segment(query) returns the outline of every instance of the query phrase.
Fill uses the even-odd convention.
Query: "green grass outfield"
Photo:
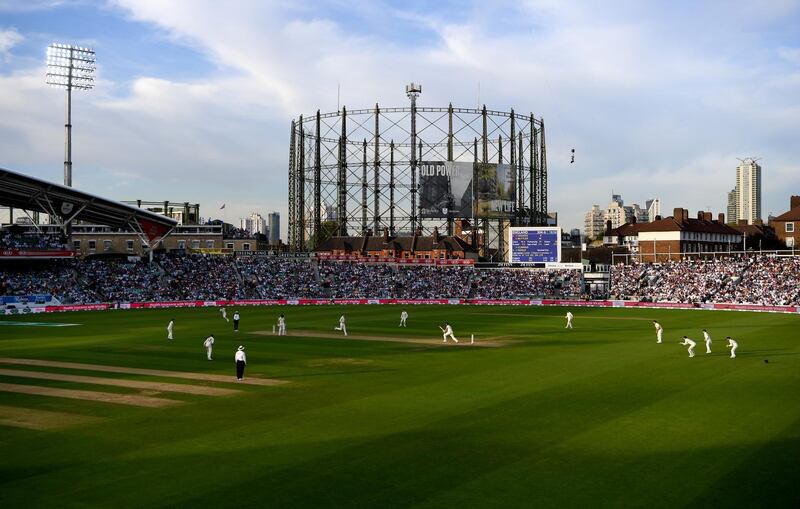
[[[409,306],[409,328],[397,328],[401,306],[300,306],[279,308],[242,308],[242,331],[235,335],[215,308],[74,313],[5,317],[0,320],[80,324],[66,327],[0,326],[0,443],[0,507],[96,508],[225,507],[458,507],[648,507],[800,507],[800,316],[733,312],[615,309],[575,309],[575,330],[564,330],[563,308],[436,306]],[[231,383],[14,363],[8,358],[43,360],[226,375]],[[227,395],[190,394],[37,377],[39,373],[176,384],[239,390]],[[44,390],[63,389],[146,397],[176,405],[149,407],[6,391],[20,386]],[[291,383],[275,385],[235,384],[233,356],[237,345],[247,345],[248,379],[277,379]],[[437,325],[449,319],[462,343],[474,332],[477,342],[495,346],[443,345]],[[286,313],[289,332],[305,331],[302,335],[279,338],[270,334],[279,312]],[[332,335],[342,310],[347,313],[351,340]],[[216,334],[215,360],[208,363],[202,343],[208,332]],[[678,339],[686,333],[698,342],[696,358],[690,359]],[[727,334],[739,339],[738,359],[729,359],[724,339]],[[712,333],[714,354],[706,356],[700,330],[705,327]],[[665,327],[665,344],[656,344],[653,318]],[[168,318],[176,318],[175,342],[165,341]],[[34,372],[17,377],[10,370]]]

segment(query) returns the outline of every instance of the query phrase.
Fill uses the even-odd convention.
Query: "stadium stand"
[[[727,257],[708,260],[694,259],[648,264],[643,263],[619,264],[614,267],[611,274],[611,298],[615,299],[659,302],[756,304],[761,305],[800,305],[800,257],[765,255],[751,255],[739,257]]]
[[[471,265],[425,265],[297,258],[193,255],[161,255],[152,262],[111,259],[57,260],[0,265],[0,295],[5,305],[23,302],[49,303],[54,299],[62,303],[140,302],[190,300],[279,299],[374,299],[385,298],[408,299],[520,299],[543,298],[568,299],[585,298],[581,271],[561,269],[480,268]],[[617,264],[611,269],[610,299],[648,302],[715,303],[791,306],[800,304],[800,256],[750,255],[709,259],[688,259],[658,263]]]

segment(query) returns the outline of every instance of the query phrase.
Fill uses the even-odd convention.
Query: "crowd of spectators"
[[[9,268],[0,267],[0,295],[19,296],[38,296],[49,295],[54,297],[62,303],[83,303],[93,300],[91,293],[77,283],[75,278],[76,272],[71,264],[58,262],[44,265],[37,264],[36,269],[19,267]]]
[[[722,290],[718,296],[719,301],[735,303],[745,303],[761,305],[800,305],[800,257],[781,257],[757,255],[753,259],[747,270],[742,273],[741,277],[734,285],[730,285]]]
[[[7,230],[3,230],[0,234],[0,248],[5,249],[32,249],[55,250],[62,250],[67,249],[67,245],[63,240],[61,234],[31,233],[25,233],[15,234]]]
[[[268,257],[191,256],[163,256],[154,262],[98,259],[43,262],[21,265],[0,266],[0,295],[52,295],[64,303],[202,300],[324,298],[479,299],[506,299],[548,297],[579,299],[582,295],[582,273],[578,270],[518,269],[514,268],[486,269],[469,266],[433,266],[325,261]],[[800,257],[757,256],[618,265],[612,268],[609,298],[661,302],[706,303],[745,303],[763,305],[800,305]]]
[[[335,298],[389,298],[394,297],[398,281],[397,273],[392,266],[384,264],[364,264],[356,262],[341,262],[321,261],[319,265],[320,279],[324,287],[330,289],[330,297]]]
[[[170,300],[172,296],[168,289],[161,282],[162,271],[158,265],[142,261],[131,262],[127,261],[88,259],[76,262],[75,268],[81,283],[95,293],[99,301],[106,302],[134,302]]]
[[[266,299],[305,298],[320,298],[325,296],[318,282],[314,267],[309,260],[246,256],[238,258],[237,263],[244,282],[258,297]]]
[[[191,255],[185,256],[170,256],[162,257],[159,261],[165,272],[164,279],[164,285],[171,300],[202,300],[237,299],[249,297],[240,281],[236,266],[231,258],[222,256]]]
[[[399,266],[400,283],[395,297],[409,299],[425,299],[446,298],[455,299],[468,297],[474,272],[473,268],[469,266]]]
[[[619,264],[612,269],[610,294],[612,299],[628,299],[657,302],[706,303],[744,303],[764,305],[800,305],[800,257],[778,257],[770,255],[756,255],[747,257],[728,257],[712,259],[688,259],[649,264],[645,263]]]
[[[572,298],[582,296],[581,271],[577,270],[514,269],[485,269],[476,271],[472,285],[472,297],[489,299],[491,298],[508,299],[540,297]]]

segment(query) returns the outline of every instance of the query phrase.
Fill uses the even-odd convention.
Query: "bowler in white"
[[[335,327],[334,330],[338,330],[343,331],[345,337],[346,335],[347,337],[346,322],[345,316],[344,314],[340,316],[339,323],[339,327]]]

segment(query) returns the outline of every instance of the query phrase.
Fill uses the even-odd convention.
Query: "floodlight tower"
[[[95,53],[93,49],[65,44],[52,43],[47,48],[47,66],[46,83],[52,86],[66,89],[65,136],[64,186],[72,187],[71,132],[71,101],[72,89],[89,90],[94,87],[94,74],[96,67]]]
[[[411,173],[411,221],[412,231],[421,227],[421,221],[417,215],[417,187],[416,174],[417,163],[416,111],[416,99],[422,92],[422,86],[413,82],[406,86],[406,94],[411,102]]]

